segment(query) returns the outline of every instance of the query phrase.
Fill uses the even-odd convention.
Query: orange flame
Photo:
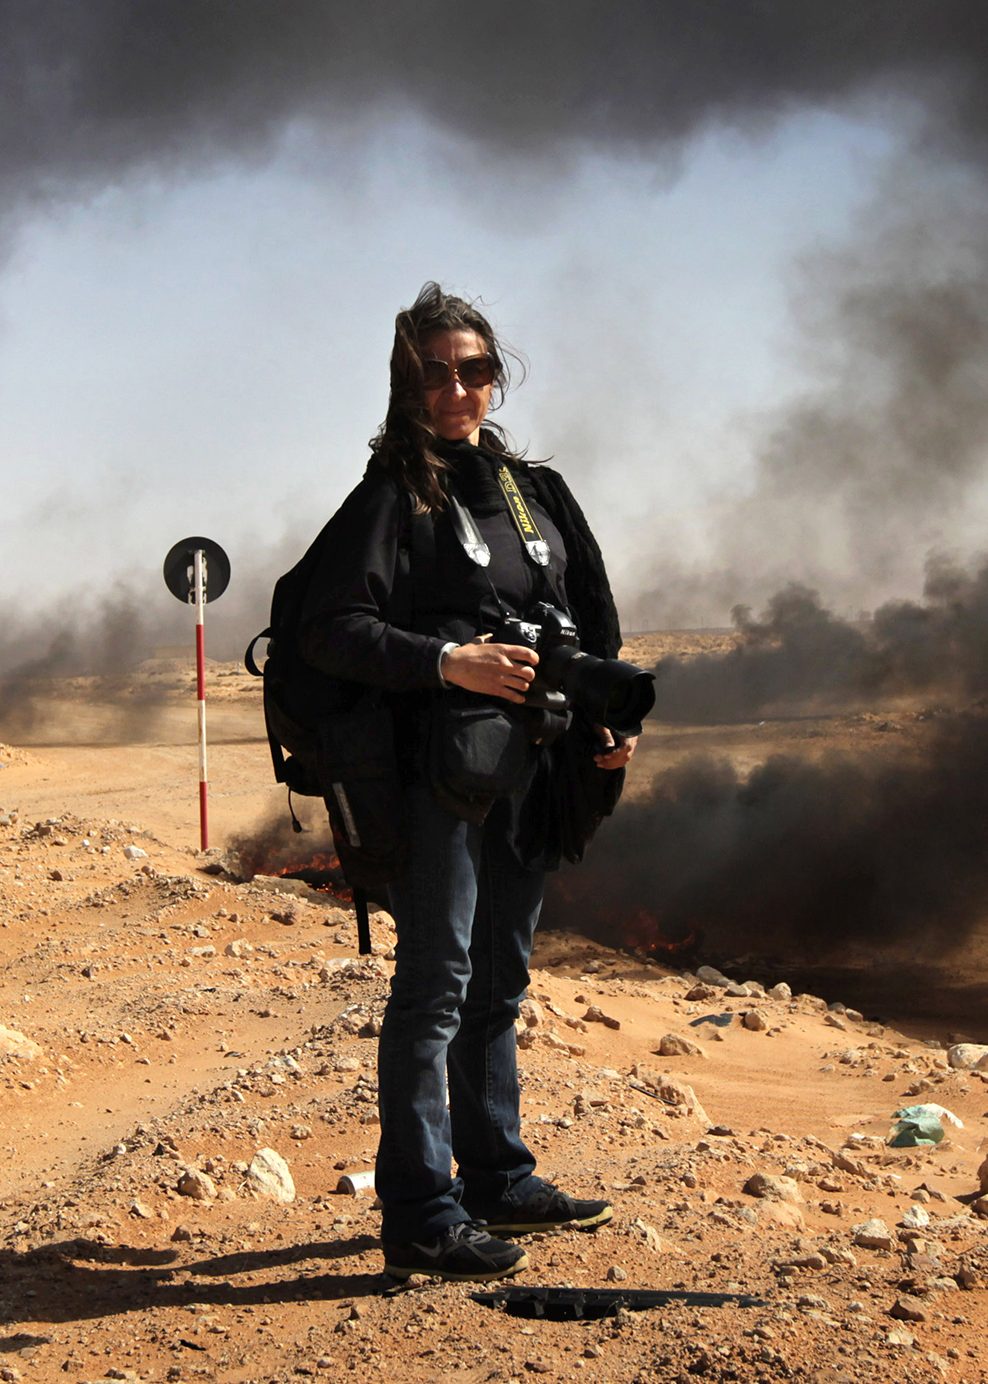
[[[316,853],[303,860],[288,863],[277,870],[278,876],[297,878],[305,882],[309,887],[317,892],[326,893],[344,903],[350,904],[353,900],[352,890],[343,880],[339,858],[334,853]]]
[[[639,908],[626,923],[624,931],[626,944],[629,948],[643,952],[651,956],[669,958],[681,955],[696,946],[699,940],[697,932],[693,929],[681,939],[671,939],[663,936],[659,919],[645,908]]]

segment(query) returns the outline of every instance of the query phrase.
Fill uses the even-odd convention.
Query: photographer
[[[385,691],[391,711],[400,778],[406,862],[388,898],[397,928],[396,965],[378,1050],[381,1132],[376,1170],[386,1271],[401,1279],[414,1272],[481,1281],[515,1273],[529,1262],[521,1247],[496,1237],[565,1225],[591,1228],[611,1219],[607,1202],[571,1198],[535,1175],[535,1159],[521,1138],[514,1024],[528,983],[528,961],[543,894],[544,866],[559,863],[552,839],[552,749],[577,745],[589,771],[616,788],[635,747],[635,735],[617,736],[583,716],[584,738],[573,740],[566,695],[551,691],[534,711],[527,700],[546,652],[544,626],[513,642],[511,619],[544,608],[564,628],[572,615],[588,665],[616,659],[621,635],[597,543],[559,474],[515,456],[487,412],[501,402],[509,380],[506,356],[486,318],[470,304],[427,283],[412,307],[397,314],[389,407],[363,480],[341,509],[336,541],[321,556],[303,614],[301,637],[305,659],[318,669]],[[480,782],[467,781],[455,755],[465,744],[474,761],[496,745],[497,774],[470,763]]]

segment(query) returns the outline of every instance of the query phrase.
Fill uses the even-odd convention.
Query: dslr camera
[[[655,704],[654,674],[621,659],[600,659],[579,650],[577,630],[571,618],[563,611],[541,601],[533,606],[528,618],[507,617],[491,636],[493,642],[526,646],[538,653],[539,661],[527,693],[524,710],[544,714],[540,719],[548,732],[554,720],[560,731],[568,722],[568,711],[574,706],[596,724],[605,726],[619,736],[640,735],[642,721]]]

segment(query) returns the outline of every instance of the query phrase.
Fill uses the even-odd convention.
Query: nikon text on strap
[[[548,567],[551,555],[549,545],[543,538],[522,493],[507,464],[502,464],[497,473],[497,478],[524,547],[530,558],[537,566],[544,568]]]

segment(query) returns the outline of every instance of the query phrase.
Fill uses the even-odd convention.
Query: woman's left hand
[[[594,760],[598,767],[608,770],[615,770],[625,766],[634,754],[638,740],[637,736],[622,738],[616,744],[614,734],[606,727],[599,726],[594,727],[603,747],[600,752],[594,755]]]

